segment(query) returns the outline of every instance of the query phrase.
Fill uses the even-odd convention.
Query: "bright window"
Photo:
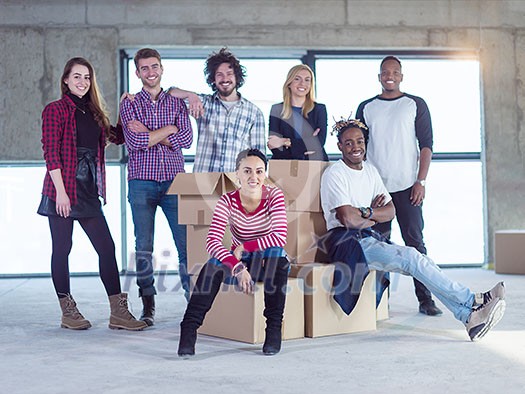
[[[427,102],[432,118],[434,133],[434,152],[480,152],[481,148],[479,62],[475,60],[458,60],[442,59],[420,60],[402,60],[402,69],[404,77],[401,87],[402,91],[421,97]],[[379,68],[381,58],[375,59],[317,59],[316,66],[317,100],[327,105],[330,127],[334,124],[334,119],[338,120],[342,117],[355,116],[359,103],[380,93],[381,86],[378,80]],[[326,149],[330,153],[338,153],[336,137],[327,139]]]
[[[35,274],[50,273],[51,249],[51,237],[47,218],[36,213],[40,201],[43,181],[45,173],[45,166],[32,166],[12,166],[0,167],[0,181],[2,185],[0,196],[0,250],[2,258],[0,262],[0,275]],[[122,266],[121,259],[122,242],[121,237],[121,194],[120,165],[107,165],[107,205],[102,207],[116,247],[116,256],[119,270]],[[73,229],[73,245],[69,260],[70,271],[83,273],[90,272],[98,272],[98,257],[89,240],[80,225],[76,222]]]

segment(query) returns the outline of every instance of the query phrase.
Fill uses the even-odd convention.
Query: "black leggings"
[[[89,238],[99,257],[99,273],[107,294],[109,296],[121,293],[120,279],[115,254],[115,245],[109,230],[106,220],[104,216],[74,219],[70,218],[64,218],[57,216],[48,216],[51,233],[52,243],[51,274],[56,293],[60,297],[64,297],[65,294],[70,294],[70,281],[68,257],[72,247],[73,222],[77,220]]]

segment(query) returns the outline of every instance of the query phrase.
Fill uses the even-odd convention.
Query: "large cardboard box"
[[[178,194],[178,204],[179,224],[203,225],[207,225],[211,224],[214,208],[221,195],[236,189],[235,173],[178,173],[168,190],[167,194]]]
[[[210,225],[187,225],[187,258],[188,274],[197,275],[202,267],[210,258],[210,256],[206,249],[206,240]],[[227,225],[223,241],[223,245],[229,250],[231,246],[231,233]]]
[[[296,264],[302,264],[316,262],[323,263],[329,261],[325,251],[319,248],[318,239],[326,234],[326,223],[322,213],[318,212],[299,212],[287,211],[288,227],[288,231],[287,242],[284,248],[292,262]]]
[[[253,344],[264,342],[266,321],[263,315],[264,305],[264,292],[262,283],[257,283],[255,293],[250,296],[239,291],[236,286],[224,284],[218,294],[212,307],[206,316],[203,324],[199,330],[199,334],[204,334]],[[287,295],[284,313],[282,333],[284,340],[304,337],[304,303],[303,280],[295,278],[289,278]]]
[[[320,183],[322,174],[329,164],[328,162],[316,161],[290,160],[269,160],[269,180],[285,193],[286,206],[288,211],[309,212],[322,212],[320,201]]]
[[[207,262],[210,257],[206,249],[206,240],[209,228],[209,225],[187,225],[187,255],[188,273],[194,275],[198,275],[203,265]]]
[[[525,230],[501,230],[495,232],[494,240],[495,272],[501,274],[525,274]]]
[[[375,289],[376,276],[375,271],[371,271],[364,282],[358,302],[351,314],[347,316],[335,301],[331,292],[335,264],[324,264],[315,263],[300,265],[292,265],[290,276],[304,278],[305,310],[305,337],[315,337],[375,330],[376,326],[376,307],[375,302],[376,298]]]

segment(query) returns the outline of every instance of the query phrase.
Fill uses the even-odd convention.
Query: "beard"
[[[228,97],[235,91],[236,87],[234,84],[233,84],[227,86],[215,85],[217,90],[218,94],[223,97]]]

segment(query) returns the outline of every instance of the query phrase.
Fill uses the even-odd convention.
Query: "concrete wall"
[[[40,160],[40,114],[44,105],[59,96],[59,77],[66,59],[76,55],[86,56],[97,68],[99,82],[114,119],[118,100],[118,49],[127,47],[159,46],[277,46],[316,49],[328,48],[361,49],[464,49],[479,51],[482,65],[484,127],[483,157],[486,180],[486,201],[489,249],[489,259],[492,255],[492,235],[495,230],[506,228],[525,228],[525,204],[523,198],[525,187],[524,155],[525,149],[524,119],[525,95],[523,80],[525,73],[525,2],[508,0],[432,0],[269,0],[265,1],[235,0],[111,0],[41,0],[0,0],[0,85],[2,89],[0,100],[0,160]],[[458,216],[451,219],[451,229],[458,228],[461,235],[461,212],[470,207],[457,207]],[[437,83],[447,75],[429,75],[429,83]],[[114,150],[109,155],[116,157],[118,151]]]

